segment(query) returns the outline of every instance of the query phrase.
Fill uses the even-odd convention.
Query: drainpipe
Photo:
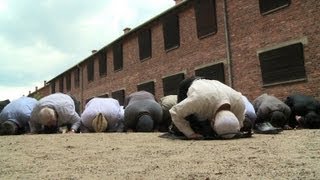
[[[80,82],[80,101],[81,105],[80,108],[80,112],[83,112],[83,101],[84,103],[83,98],[83,74],[81,66],[78,64],[77,67],[78,68],[80,73],[80,77],[78,78],[80,78],[79,82],[80,80],[79,84]]]
[[[229,36],[229,26],[228,22],[227,5],[227,0],[225,0],[223,1],[224,19],[224,27],[225,35],[226,47],[227,61],[228,69],[227,67],[228,75],[228,80],[231,88],[232,86],[233,88],[233,80],[232,75],[233,77],[232,69],[231,48]]]

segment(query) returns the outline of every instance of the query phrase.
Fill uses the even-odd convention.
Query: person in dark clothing
[[[126,97],[125,103],[124,120],[125,131],[144,132],[151,132],[155,130],[158,130],[158,125],[161,123],[162,119],[162,109],[160,105],[155,99],[154,95],[148,92],[144,91],[139,91],[134,93],[133,93]]]
[[[313,97],[301,94],[292,94],[286,98],[285,102],[290,108],[292,112],[290,117],[289,120],[289,126],[292,128],[302,128],[315,129],[319,129],[320,127],[320,102],[314,98]]]
[[[0,114],[1,112],[6,105],[10,103],[10,100],[9,99],[5,99],[7,100],[0,101]]]
[[[265,93],[258,97],[253,101],[253,105],[257,115],[257,118],[255,124],[254,129],[256,133],[267,134],[274,134],[278,133],[282,131],[282,129],[285,129],[288,124],[288,120],[290,116],[291,112],[290,108],[283,102],[277,98],[271,95],[269,95]]]

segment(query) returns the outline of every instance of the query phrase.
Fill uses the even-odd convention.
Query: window
[[[178,15],[174,14],[170,14],[172,15],[168,15],[164,20],[163,25],[163,33],[165,46],[165,50],[170,50],[179,47],[180,43],[179,24],[179,19]]]
[[[163,78],[163,91],[164,96],[171,95],[177,95],[178,93],[179,83],[184,79],[184,75],[185,74],[181,73],[179,74],[178,74],[171,76]]]
[[[199,69],[195,70],[195,75],[198,76],[202,77],[206,79],[217,80],[223,83],[225,83],[224,66],[224,64],[222,63],[218,63],[220,64],[217,64],[209,66]]]
[[[297,43],[291,45],[268,51],[260,53],[259,56],[260,63],[262,75],[263,84],[267,85],[270,84],[283,82],[290,81],[304,80],[306,78],[306,74],[304,66],[304,62],[303,43]]]
[[[88,81],[93,81],[94,79],[94,59],[89,59],[87,65],[87,77]]]
[[[138,35],[139,50],[139,54],[140,60],[142,60],[151,57],[151,50],[152,52],[151,43],[151,31],[150,29],[146,29],[141,31],[140,31]]]
[[[112,92],[112,98],[117,99],[118,100],[120,105],[123,106],[124,104],[125,94],[124,90],[120,90],[118,91]]]
[[[80,68],[76,68],[74,72],[74,83],[76,88],[78,88],[80,85]]]
[[[107,60],[106,51],[101,51],[99,55],[99,75],[101,76],[106,74],[107,72]]]
[[[108,98],[110,96],[107,94],[108,93],[104,94],[98,96],[96,97],[104,98]]]
[[[155,94],[155,92],[154,81],[151,81],[146,83],[140,84],[138,85],[137,88],[138,91],[146,91],[152,93],[154,96]]]
[[[51,94],[54,94],[56,92],[55,89],[55,81],[52,81],[51,84]]]
[[[85,104],[86,104],[95,97],[91,97],[91,98],[86,99]]]
[[[113,45],[113,57],[114,69],[115,71],[120,70],[123,68],[123,52],[122,43],[118,42]]]
[[[286,7],[290,5],[290,0],[259,0],[260,13],[264,15],[265,14],[267,14],[275,11],[282,8]]]
[[[196,0],[194,8],[195,10],[196,19],[197,29],[198,38],[202,38],[215,33],[217,32],[216,7],[215,0]]]
[[[71,74],[69,71],[66,75],[66,87],[67,91],[70,91],[71,89]]]
[[[64,78],[62,77],[60,77],[59,82],[59,91],[62,92],[63,92],[64,88]]]

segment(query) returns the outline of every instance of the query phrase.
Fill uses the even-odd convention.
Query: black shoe
[[[264,123],[259,123],[255,124],[254,132],[258,134],[277,134],[281,132],[282,130],[281,128],[277,128],[273,126],[268,122],[262,122]]]

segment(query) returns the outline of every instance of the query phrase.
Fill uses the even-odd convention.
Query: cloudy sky
[[[0,101],[6,99],[12,100],[34,91],[36,86],[43,87],[43,80],[50,80],[89,56],[93,49],[100,49],[122,35],[125,27],[134,28],[175,5],[174,0],[0,0]]]

